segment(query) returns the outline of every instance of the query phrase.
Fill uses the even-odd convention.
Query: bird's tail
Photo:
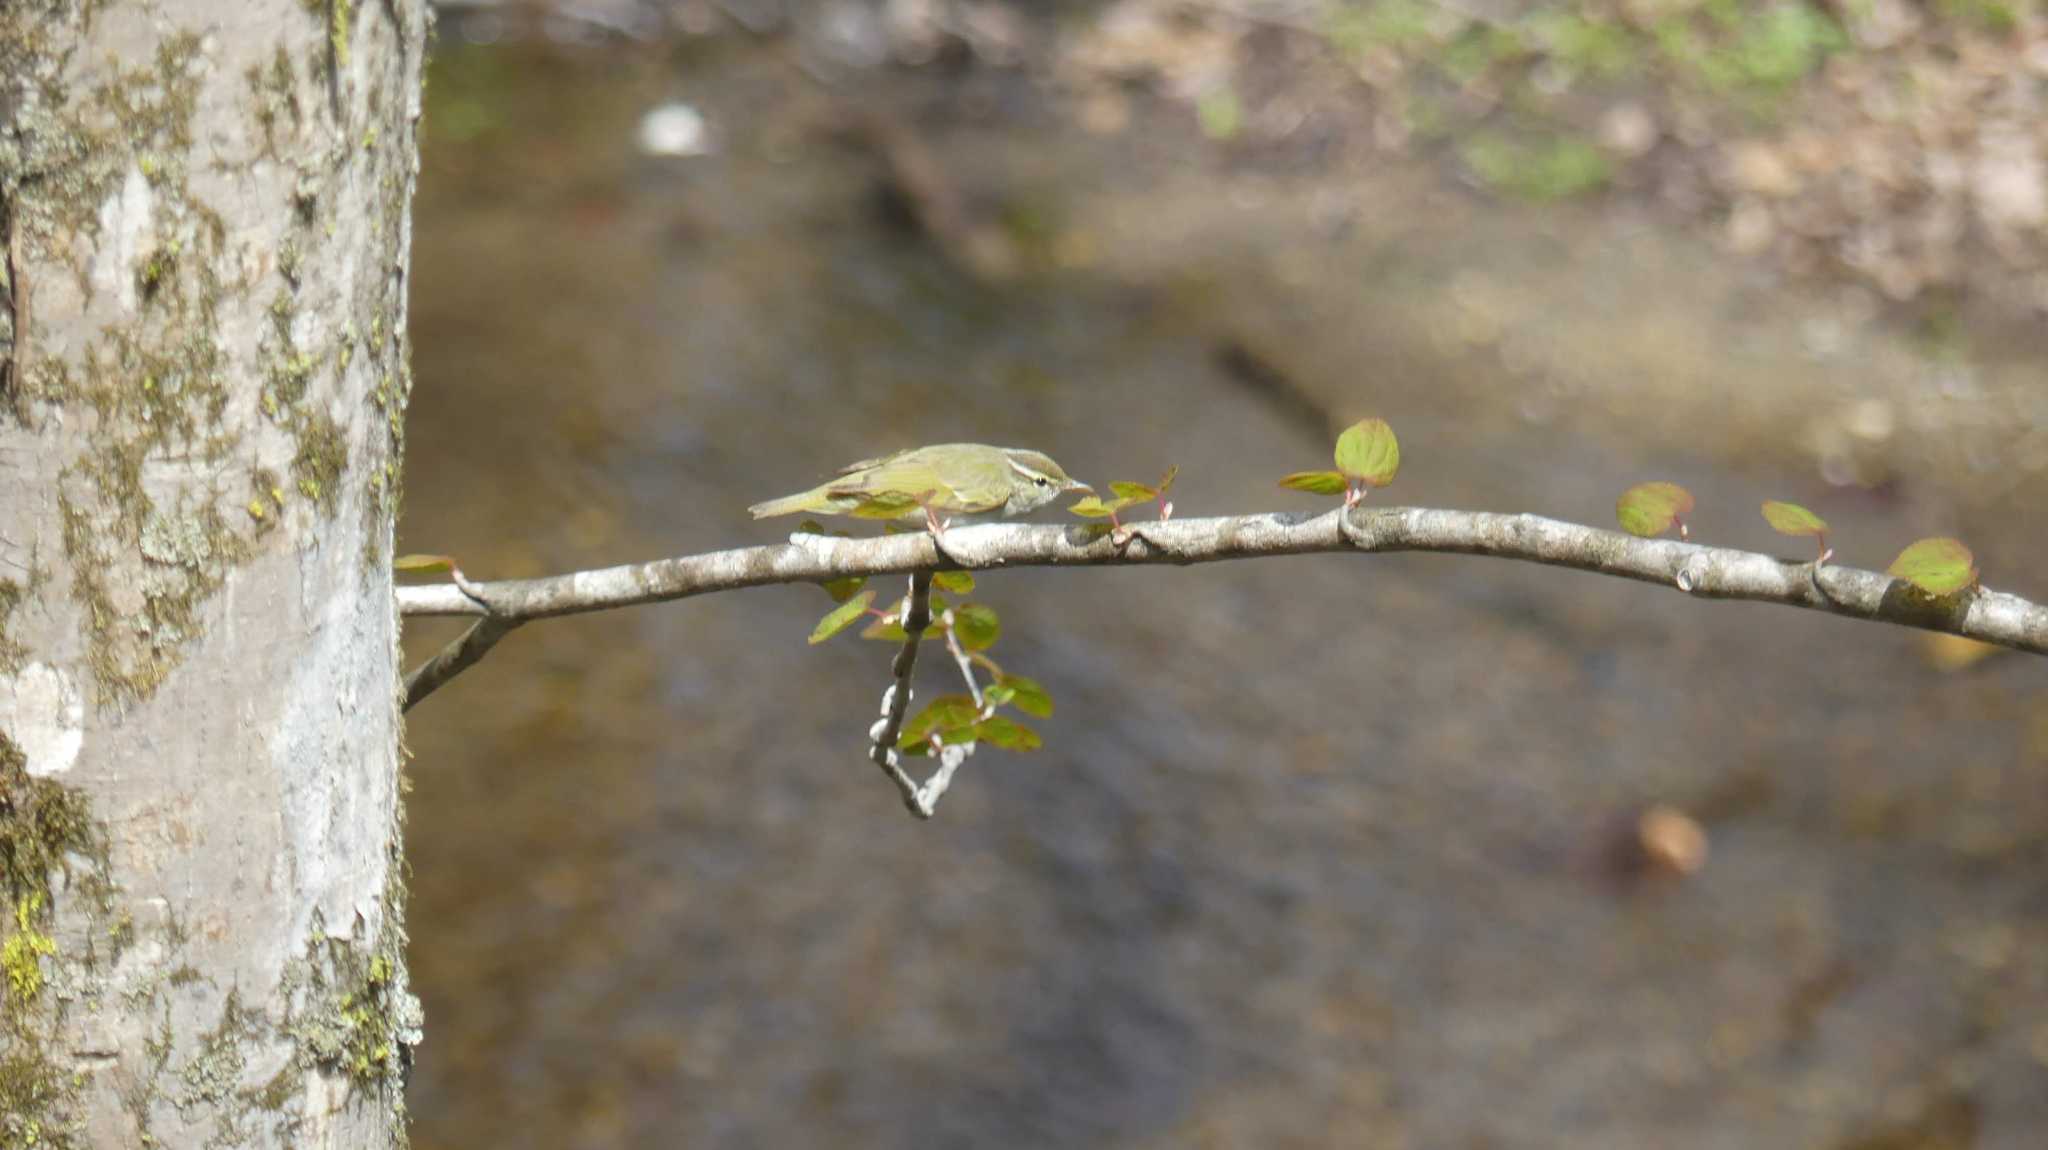
[[[755,519],[798,513],[809,510],[815,510],[815,492],[807,491],[749,506],[748,510]]]

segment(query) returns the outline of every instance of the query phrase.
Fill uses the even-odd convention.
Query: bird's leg
[[[936,493],[927,490],[916,497],[917,504],[924,512],[927,528],[932,537],[936,550],[940,556],[950,560],[951,556],[946,550],[943,535],[950,523],[949,519],[941,517],[932,504],[932,499]]]
[[[936,539],[949,524],[949,520],[941,518],[933,505],[937,491],[928,490],[919,493],[913,497],[915,504],[923,510],[928,530]]]

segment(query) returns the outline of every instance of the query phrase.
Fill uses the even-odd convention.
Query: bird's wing
[[[905,449],[878,457],[857,461],[839,469],[835,474],[841,476],[845,476],[875,467],[908,454],[915,449]]]
[[[846,472],[825,486],[832,494],[898,494],[915,496],[928,491],[946,495],[951,493],[950,486],[941,481],[935,469],[922,459],[906,458],[907,452],[870,462],[866,467]]]
[[[851,472],[828,484],[827,491],[835,495],[859,495],[875,498],[915,499],[929,494],[928,501],[934,510],[975,512],[987,510],[1001,502],[963,497],[956,483],[971,483],[969,490],[992,491],[1005,490],[999,481],[1007,477],[962,473],[963,466],[971,472],[981,461],[953,461],[954,483],[945,482],[927,457],[912,450],[884,458],[857,472]]]

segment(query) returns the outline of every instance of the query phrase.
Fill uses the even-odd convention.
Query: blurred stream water
[[[2015,656],[1941,675],[1912,634],[1491,561],[1393,556],[985,577],[977,596],[1004,613],[1000,659],[1047,684],[1059,703],[1036,755],[977,755],[933,824],[913,824],[861,753],[890,651],[852,638],[806,647],[823,594],[786,587],[529,627],[411,716],[412,952],[430,1019],[411,1090],[417,1147],[835,1146],[2036,1147],[2048,1118],[2048,722],[2038,664]],[[950,171],[1009,197],[1015,234],[1051,233],[1049,266],[1009,282],[981,282],[877,207],[878,161],[768,45],[729,40],[671,55],[446,46],[435,65],[416,231],[415,366],[402,549],[455,553],[477,577],[537,574],[779,538],[742,508],[883,449],[963,437],[1044,448],[1087,479],[1148,478],[1177,463],[1185,515],[1311,505],[1273,482],[1327,458],[1328,440],[1303,409],[1247,382],[1246,349],[1338,419],[1380,414],[1400,430],[1407,460],[1389,499],[1607,520],[1615,491],[1646,477],[1677,478],[1702,496],[1701,530],[1740,546],[1775,546],[1752,508],[1767,495],[1820,504],[1848,561],[1870,566],[1953,509],[1926,493],[1833,496],[1758,429],[1770,404],[1864,369],[1858,349],[1824,369],[1771,352],[1769,314],[1702,316],[1725,340],[1672,337],[1670,296],[1635,301],[1593,261],[1538,334],[1612,329],[1612,348],[1559,387],[1514,381],[1491,344],[1466,353],[1431,334],[1459,275],[1565,264],[1616,234],[1597,210],[1501,224],[1459,192],[1403,175],[1245,180],[1161,139],[1097,139],[1060,124],[1027,83],[882,72],[855,94],[925,127]],[[1614,860],[1631,818],[1655,802],[1686,810],[1710,836],[1707,866],[1687,880],[1634,875]],[[1744,354],[1773,371],[1673,448],[1656,387]],[[673,98],[703,110],[716,152],[673,161],[634,152],[639,116]],[[2003,556],[2041,558],[2040,534],[2007,523]],[[1707,257],[1669,273],[1719,283]],[[407,636],[416,658],[446,635]]]

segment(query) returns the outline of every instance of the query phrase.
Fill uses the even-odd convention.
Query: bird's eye
[[[1037,485],[1041,487],[1045,487],[1050,485],[1050,480],[1043,476],[1038,476],[1033,478]]]

